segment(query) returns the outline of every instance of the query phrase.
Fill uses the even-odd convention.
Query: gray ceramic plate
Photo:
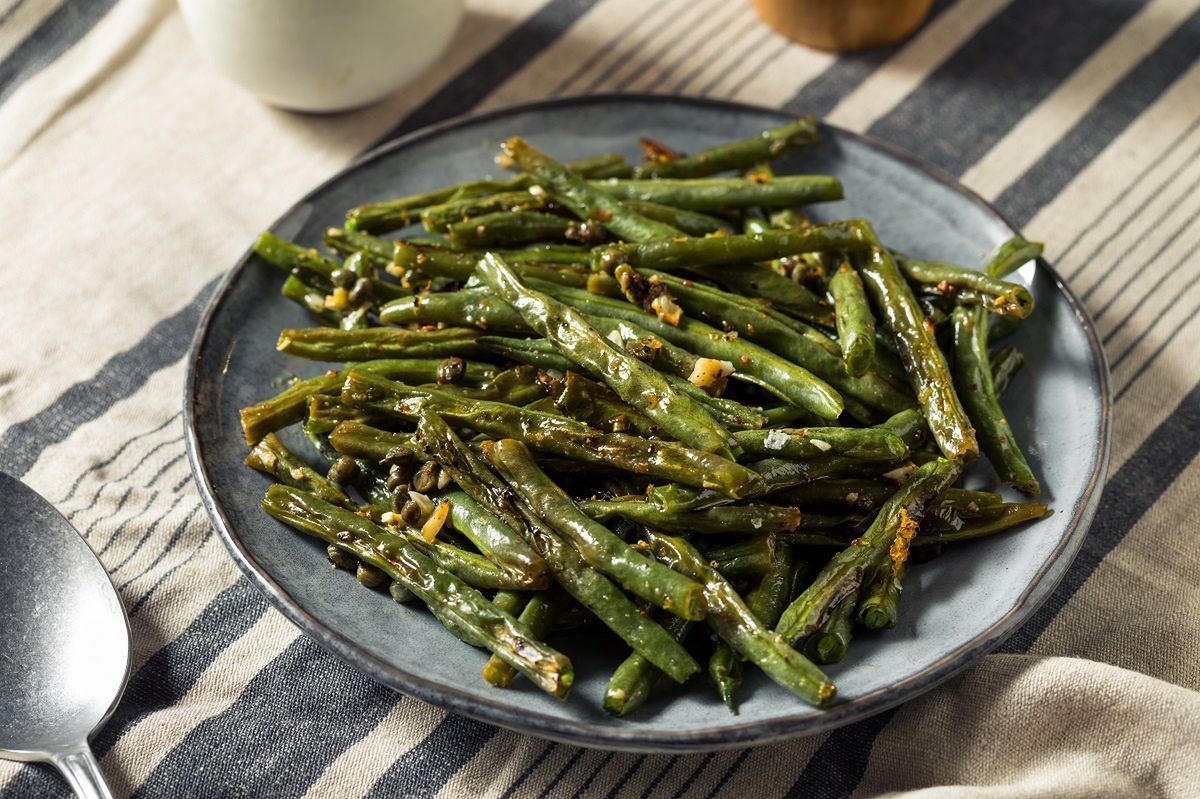
[[[750,669],[737,715],[730,715],[701,676],[684,688],[668,688],[628,719],[610,718],[599,707],[607,677],[624,654],[620,643],[602,635],[556,642],[575,663],[576,683],[569,701],[557,702],[520,681],[507,691],[490,688],[478,675],[486,654],[455,642],[428,613],[356,586],[348,575],[327,568],[319,542],[296,534],[263,514],[257,506],[268,480],[245,467],[237,409],[273,394],[287,377],[315,375],[323,367],[280,356],[273,347],[279,328],[311,324],[301,309],[279,298],[280,276],[246,254],[217,291],[196,334],[185,391],[189,454],[205,503],[235,560],[281,611],[331,652],[385,684],[455,712],[520,731],[590,746],[657,751],[701,750],[757,744],[824,730],[882,711],[926,691],[979,657],[1017,629],[1057,584],[1076,552],[1094,514],[1106,466],[1110,392],[1103,354],[1092,326],[1074,296],[1046,264],[1021,270],[1039,305],[1014,342],[1026,353],[1027,365],[1005,397],[1010,417],[1056,514],[1027,530],[954,548],[910,574],[900,626],[891,632],[857,637],[846,663],[828,669],[838,686],[840,702],[825,711],[809,708]],[[608,150],[638,157],[637,135],[647,135],[689,152],[783,122],[777,111],[724,103],[657,97],[596,97],[530,105],[454,121],[411,134],[366,156],[308,195],[271,228],[281,236],[316,245],[325,226],[339,223],[345,208],[496,172],[492,159],[502,138],[518,133],[563,160]],[[828,127],[819,146],[782,160],[780,173],[831,172],[843,180],[848,201],[819,207],[823,219],[865,215],[892,246],[914,255],[973,264],[1013,232],[994,210],[953,181],[876,142]]]

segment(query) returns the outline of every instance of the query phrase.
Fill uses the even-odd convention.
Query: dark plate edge
[[[1081,302],[1049,264],[1038,261],[1071,307],[1084,330],[1096,364],[1096,380],[1101,392],[1100,428],[1097,432],[1098,454],[1085,489],[1073,509],[1072,518],[1056,549],[1012,608],[992,626],[928,668],[908,678],[815,715],[796,716],[674,733],[612,729],[527,711],[515,717],[510,706],[490,702],[399,669],[362,650],[355,643],[319,622],[258,566],[233,533],[209,482],[204,457],[198,448],[195,410],[200,354],[212,320],[236,278],[253,257],[249,249],[215,289],[202,316],[189,349],[183,395],[184,432],[188,459],[206,510],[236,563],[277,609],[323,647],[386,686],[465,716],[524,733],[590,747],[649,752],[698,752],[766,744],[790,738],[827,731],[902,704],[948,679],[1013,634],[1051,595],[1072,562],[1095,515],[1109,463],[1112,403],[1108,364],[1095,327]],[[673,102],[708,108],[772,115],[784,120],[793,116],[777,109],[730,101],[682,96],[614,93],[538,101],[457,117],[414,131],[367,152],[305,195],[278,218],[289,216],[334,181],[386,153],[459,127],[540,109],[614,102]],[[1015,235],[1015,228],[988,202],[944,172],[891,145],[857,133],[821,124],[883,151],[968,197]]]

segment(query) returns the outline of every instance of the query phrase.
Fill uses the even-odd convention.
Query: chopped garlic
[[[451,504],[447,501],[443,501],[439,503],[421,529],[420,533],[422,538],[428,542],[432,542],[436,537],[438,533],[445,523]]]
[[[673,326],[677,326],[682,316],[682,310],[675,302],[673,298],[666,294],[660,294],[651,301],[651,308],[660,320],[664,321]]]
[[[827,452],[832,449],[832,445],[826,441],[814,438],[809,441],[822,452]]]
[[[764,439],[763,444],[766,449],[775,451],[782,450],[790,440],[788,434],[781,430],[774,429],[769,431]]]
[[[688,379],[694,385],[700,388],[707,388],[714,385],[734,373],[735,369],[732,362],[702,357],[698,358]]]
[[[884,473],[883,477],[897,483],[903,482],[916,468],[915,464],[908,462],[894,469]]]

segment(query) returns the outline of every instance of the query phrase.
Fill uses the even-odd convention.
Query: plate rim
[[[184,433],[188,461],[206,511],[235,563],[275,608],[327,651],[385,686],[461,715],[514,731],[586,747],[660,753],[700,752],[762,745],[827,731],[868,717],[911,700],[951,678],[1015,633],[1053,593],[1078,553],[1097,510],[1108,468],[1111,448],[1112,400],[1108,362],[1093,321],[1076,295],[1053,267],[1040,258],[1037,266],[1049,276],[1080,322],[1092,353],[1100,396],[1098,450],[1093,468],[1057,546],[1015,602],[996,622],[919,672],[821,712],[678,731],[647,731],[632,727],[607,727],[524,709],[472,694],[402,669],[374,655],[306,611],[245,549],[218,503],[197,438],[199,363],[214,318],[254,253],[250,247],[224,275],[208,301],[189,346],[183,390]],[[534,111],[613,103],[671,103],[707,110],[756,113],[784,120],[798,116],[782,109],[715,98],[643,93],[603,93],[538,100],[454,117],[412,131],[366,151],[298,199],[271,224],[272,229],[334,183],[380,157],[453,130]],[[821,121],[821,126],[867,145],[922,172],[970,200],[1015,236],[1017,230],[993,205],[947,173],[892,144]]]

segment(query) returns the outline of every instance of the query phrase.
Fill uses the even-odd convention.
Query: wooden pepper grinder
[[[932,0],[749,0],[759,16],[776,31],[801,44],[824,50],[847,52],[882,46],[901,40],[914,31],[925,18],[932,4]]]

